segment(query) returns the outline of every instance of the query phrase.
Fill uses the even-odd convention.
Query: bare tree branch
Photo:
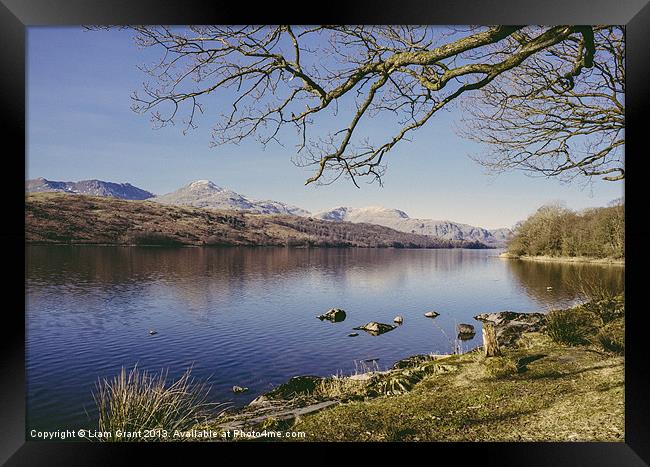
[[[580,177],[590,178],[598,175],[608,181],[623,180],[625,175],[624,164],[624,89],[624,30],[618,27],[579,28],[581,36],[562,42],[531,58],[512,72],[506,73],[464,102],[463,121],[460,134],[483,145],[488,150],[474,158],[492,171],[522,169],[530,173],[570,180]]]
[[[572,173],[616,179],[622,178],[624,67],[622,29],[578,26],[533,27],[511,26],[456,28],[401,26],[323,26],[193,26],[182,28],[159,26],[132,26],[138,46],[158,50],[162,55],[156,63],[141,68],[150,78],[133,97],[133,110],[149,114],[157,127],[176,123],[182,114],[185,131],[196,127],[198,118],[216,105],[220,111],[213,133],[213,144],[237,143],[252,137],[264,144],[286,140],[285,130],[293,128],[298,137],[294,162],[315,170],[305,183],[330,183],[344,175],[356,183],[361,176],[381,182],[387,153],[429,122],[436,113],[458,99],[466,103],[465,135],[494,149],[490,156],[480,159],[486,166],[498,169],[522,168],[552,176]],[[383,139],[367,136],[368,121],[378,118],[394,131]],[[586,145],[577,153],[576,139]],[[332,121],[341,126],[331,129]]]

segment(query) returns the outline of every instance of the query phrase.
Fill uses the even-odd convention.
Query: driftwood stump
[[[497,340],[494,325],[491,323],[484,323],[482,328],[483,346],[485,353],[486,357],[499,356],[501,354]]]

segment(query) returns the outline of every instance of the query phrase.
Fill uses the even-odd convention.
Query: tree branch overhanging
[[[186,131],[196,127],[198,118],[218,106],[221,112],[213,132],[213,144],[238,143],[252,136],[264,144],[286,140],[286,130],[293,128],[298,136],[295,163],[315,169],[306,183],[329,183],[345,175],[355,183],[362,176],[381,182],[387,153],[417,130],[425,126],[436,113],[456,102],[464,104],[464,135],[494,150],[479,161],[493,170],[521,169],[549,176],[602,176],[609,180],[624,178],[621,153],[624,122],[624,38],[620,29],[609,27],[564,26],[546,27],[500,26],[443,31],[439,28],[403,26],[308,26],[245,27],[194,26],[183,28],[132,26],[138,46],[162,51],[160,61],[141,68],[150,78],[133,97],[133,110],[151,115],[155,126],[175,124],[182,112]],[[393,128],[392,137],[367,137],[368,126],[379,120],[384,128]]]

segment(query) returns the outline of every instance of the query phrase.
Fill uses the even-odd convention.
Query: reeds
[[[168,383],[168,371],[163,371],[157,375],[139,369],[136,365],[133,369],[128,371],[123,367],[118,375],[111,379],[99,380],[93,395],[98,411],[99,431],[112,434],[103,441],[119,441],[126,440],[118,435],[119,432],[142,433],[139,437],[128,439],[132,441],[158,441],[173,440],[174,430],[187,431],[205,422],[211,417],[217,417],[215,409],[224,405],[208,402],[209,385],[197,382],[191,377],[191,367],[176,381]]]

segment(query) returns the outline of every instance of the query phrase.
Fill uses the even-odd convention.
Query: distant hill
[[[404,211],[382,207],[366,207],[362,208],[340,207],[312,215],[309,211],[296,206],[273,200],[258,200],[247,197],[227,188],[221,187],[208,180],[196,180],[172,192],[159,196],[126,183],[122,184],[97,180],[87,180],[76,182],[49,181],[43,178],[26,181],[26,192],[56,192],[109,197],[128,200],[148,200],[165,205],[244,212],[258,214],[306,217],[311,216],[325,221],[373,224],[390,228],[403,233],[429,236],[435,239],[457,242],[479,242],[491,247],[503,247],[512,236],[512,231],[506,228],[490,230],[452,221],[410,218]]]
[[[83,194],[97,196],[104,196],[122,199],[133,200],[142,200],[151,198],[156,196],[152,193],[134,186],[129,183],[117,183],[98,180],[84,180],[76,182],[52,181],[39,177],[39,178],[26,181],[26,191],[31,193],[34,192],[61,192],[71,194]]]
[[[135,201],[82,195],[72,196],[62,193],[33,193],[26,196],[25,212],[26,220],[26,239],[28,243],[109,244],[130,245],[254,245],[285,246],[364,247],[429,248],[486,248],[480,243],[444,240],[422,235],[400,232],[383,226],[345,222],[333,222],[292,215],[269,215],[181,206],[172,206],[150,201]]]
[[[153,201],[170,205],[182,205],[203,208],[243,211],[260,214],[285,214],[303,216],[310,215],[309,211],[277,201],[267,200],[263,201],[250,199],[229,189],[220,187],[208,180],[196,180],[171,193],[156,197]]]
[[[478,241],[490,246],[503,246],[512,235],[512,230],[505,228],[490,230],[465,224],[449,221],[411,218],[404,212],[400,210],[381,207],[367,207],[361,208],[339,207],[334,209],[314,214],[315,218],[333,221],[344,221],[356,223],[367,223],[385,226],[399,231],[423,235],[427,235],[443,239],[457,241]]]

